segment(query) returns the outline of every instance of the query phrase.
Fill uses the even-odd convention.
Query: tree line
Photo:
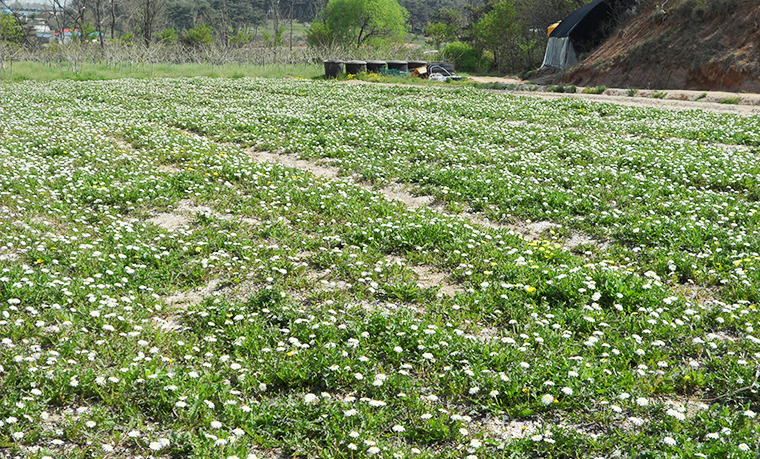
[[[328,0],[44,0],[47,5],[46,11],[37,15],[46,18],[49,26],[55,30],[69,29],[78,31],[78,36],[83,40],[104,42],[108,39],[125,41],[140,40],[147,45],[155,43],[186,39],[191,43],[210,39],[233,45],[247,43],[257,36],[275,41],[277,33],[285,35],[284,27],[293,23],[300,23],[312,21],[325,5]],[[0,7],[10,8],[8,0],[0,0]],[[271,31],[262,30],[265,25],[272,27]],[[7,40],[11,37],[0,37]]]
[[[407,32],[417,30],[423,31],[428,40],[445,58],[454,60],[458,68],[469,71],[509,71],[516,72],[534,69],[540,65],[548,38],[547,29],[549,25],[563,18],[574,10],[584,5],[589,0],[431,0],[427,2],[411,0],[330,0],[307,32],[307,40],[310,45],[328,48],[339,46],[359,47],[365,44],[377,44],[386,41],[402,40]]]
[[[113,43],[128,44],[140,43],[144,47],[177,44],[192,48],[202,46],[245,47],[254,42],[260,46],[293,48],[293,24],[304,24],[306,41],[309,47],[320,50],[324,57],[358,54],[360,48],[404,41],[411,33],[424,40],[465,71],[519,71],[535,68],[540,65],[547,39],[547,26],[561,19],[589,0],[46,0],[49,6],[44,14],[49,26],[55,30],[77,30],[73,40],[99,44],[101,48]],[[0,18],[0,41],[21,43],[26,39],[17,17],[6,14]],[[0,0],[0,6],[8,6],[8,0]]]

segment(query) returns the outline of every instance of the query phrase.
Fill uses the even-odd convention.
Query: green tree
[[[0,41],[19,43],[24,37],[24,32],[22,27],[15,16],[11,14],[4,14],[0,11]]]
[[[464,20],[460,11],[456,9],[452,8],[439,8],[432,16],[433,20],[438,23],[442,23],[446,25],[454,28],[458,31],[465,25]]]
[[[482,49],[476,49],[468,43],[454,41],[445,47],[443,55],[446,60],[454,64],[457,70],[468,72],[474,72],[479,70],[482,62]]]
[[[433,42],[436,49],[440,48],[442,43],[447,42],[455,41],[457,37],[458,29],[456,26],[438,22],[436,23],[429,23],[425,29],[425,33]]]
[[[519,25],[516,20],[516,9],[512,0],[502,0],[492,8],[493,9],[482,17],[474,26],[474,34],[477,40],[477,44],[493,52],[496,66],[500,69],[503,67],[506,55],[511,51],[509,50],[518,46],[517,41],[519,37]]]
[[[330,48],[333,44],[333,35],[325,22],[320,21],[316,21],[311,23],[308,29],[306,29],[306,35],[307,43],[311,46],[323,48]]]
[[[126,46],[130,46],[134,44],[135,38],[135,34],[131,32],[130,33],[126,33],[121,36],[117,41],[119,43]]]
[[[94,28],[90,22],[87,22],[82,25],[81,31],[77,34],[74,35],[79,41],[84,42],[90,42],[98,37],[98,31]]]
[[[438,50],[444,42],[454,42],[458,40],[461,32],[465,24],[462,15],[458,10],[451,8],[440,8],[431,17],[437,22],[428,22],[425,32]]]
[[[209,45],[213,42],[214,38],[212,28],[207,24],[200,24],[194,28],[186,30],[183,34],[182,41],[189,46],[197,47]]]
[[[5,63],[6,58],[10,58],[10,65],[11,73],[13,70],[13,58],[15,53],[22,48],[20,43],[25,39],[24,30],[16,17],[11,14],[4,14],[0,9],[0,71],[6,71]]]
[[[272,35],[267,31],[263,31],[263,38],[266,44],[270,47],[278,47],[282,45],[284,39],[283,36],[284,31],[284,27],[280,26],[276,31],[274,35]]]
[[[178,36],[173,28],[163,29],[157,36],[159,42],[167,44],[173,43],[177,41]]]
[[[236,34],[229,36],[228,40],[230,44],[237,47],[241,47],[249,43],[252,39],[254,35],[246,33],[244,30],[239,30]]]
[[[408,29],[406,22],[408,18],[408,12],[395,0],[330,0],[320,16],[321,21],[315,21],[307,34],[307,39],[311,45],[329,44],[348,45],[354,44],[358,46],[367,43],[374,43],[388,41],[402,41]]]
[[[210,22],[216,14],[207,0],[187,1],[179,0],[168,2],[167,11],[167,21],[169,25],[176,30],[185,30],[190,29],[201,23]]]

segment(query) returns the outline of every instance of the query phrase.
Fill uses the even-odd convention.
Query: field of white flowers
[[[195,79],[20,83],[0,87],[0,458],[263,458],[267,457],[382,458],[754,458],[760,454],[760,312],[760,118],[628,107],[568,99],[550,101],[474,90],[365,85],[299,80]],[[337,178],[316,177],[307,171],[255,160],[258,150],[320,163],[340,171]],[[411,208],[382,194],[391,184],[434,199],[430,206]]]

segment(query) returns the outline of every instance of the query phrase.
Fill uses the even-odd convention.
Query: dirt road
[[[647,90],[640,90],[629,96],[629,90],[611,88],[598,95],[582,93],[583,88],[578,87],[576,93],[562,93],[548,92],[546,86],[536,86],[537,90],[527,89],[532,86],[530,82],[508,77],[470,77],[473,81],[483,83],[500,83],[506,85],[513,85],[525,88],[508,91],[518,95],[541,97],[547,99],[567,97],[588,99],[603,102],[611,102],[629,106],[656,107],[681,110],[700,110],[718,113],[730,113],[744,115],[760,115],[760,94],[680,90],[665,90],[661,91]]]

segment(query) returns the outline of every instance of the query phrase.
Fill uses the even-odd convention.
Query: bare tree
[[[66,28],[82,31],[89,0],[50,0],[55,18],[57,31],[63,34],[63,30]],[[61,41],[65,41],[65,36],[61,36]],[[72,30],[72,38],[75,36]]]
[[[145,45],[148,46],[153,42],[154,35],[162,20],[166,9],[166,0],[140,0],[136,13],[140,36],[142,37]]]
[[[269,0],[269,14],[271,15],[273,28],[273,34],[277,34],[280,26],[280,0]]]
[[[289,50],[291,50],[292,52],[293,46],[293,23],[295,0],[290,0],[289,19],[290,32],[289,35]]]
[[[228,36],[230,27],[229,23],[228,12],[228,8],[226,0],[220,0],[220,8],[218,12],[218,30],[222,33],[218,33],[218,38],[222,40],[225,45],[229,43],[229,38]]]
[[[105,37],[102,31],[104,20],[106,13],[105,9],[107,0],[91,0],[94,2],[93,7],[93,15],[94,23],[98,37],[99,43],[102,51],[105,46]]]
[[[114,31],[116,22],[116,0],[110,0],[110,5],[109,3],[110,11],[110,37],[112,41],[115,37]]]

